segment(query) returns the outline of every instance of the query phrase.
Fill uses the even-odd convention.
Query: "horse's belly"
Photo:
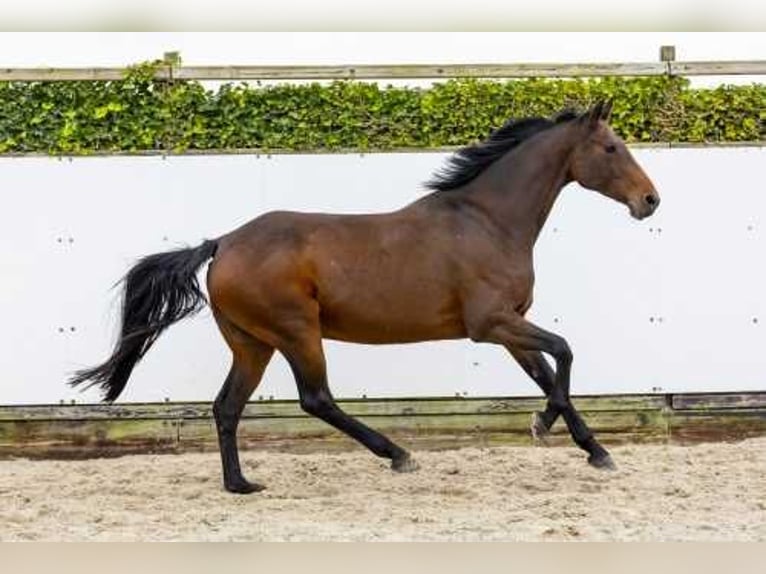
[[[331,306],[320,306],[322,337],[351,342],[375,344],[407,343],[432,340],[465,338],[466,334],[462,318],[456,311],[450,311],[423,303],[418,310],[402,304],[389,306],[382,304]]]

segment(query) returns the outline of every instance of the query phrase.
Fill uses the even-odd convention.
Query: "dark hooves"
[[[266,489],[266,486],[256,483],[252,483],[245,480],[237,481],[230,484],[224,484],[225,488],[228,492],[238,494],[249,494],[262,491]]]
[[[405,473],[417,471],[420,467],[418,463],[408,454],[391,461],[391,469],[396,472]]]
[[[616,465],[609,454],[605,454],[597,457],[591,456],[588,457],[588,463],[595,468],[603,470],[608,470],[613,471],[618,469]]]
[[[534,412],[532,415],[532,419],[530,428],[533,439],[544,444],[547,442],[547,437],[550,433],[550,431],[544,422],[540,412]]]

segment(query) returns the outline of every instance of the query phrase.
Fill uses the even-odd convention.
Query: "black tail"
[[[166,328],[174,323],[199,311],[207,301],[200,289],[196,274],[200,266],[215,254],[218,244],[214,241],[206,241],[196,248],[188,248],[148,256],[142,259],[131,269],[123,280],[124,288],[120,337],[112,354],[107,361],[96,367],[76,372],[69,384],[75,386],[87,382],[86,389],[97,384],[105,391],[104,401],[111,402],[117,398],[124,388],[134,367]]]

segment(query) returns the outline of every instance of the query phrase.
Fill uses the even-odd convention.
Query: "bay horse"
[[[232,353],[232,366],[213,405],[226,491],[249,494],[265,488],[244,478],[240,467],[236,433],[241,414],[276,349],[285,356],[294,374],[302,409],[354,438],[378,456],[388,458],[393,471],[415,471],[419,466],[406,450],[339,409],[328,387],[322,338],[376,345],[462,338],[504,346],[547,397],[545,411],[533,414],[531,432],[541,439],[561,414],[575,443],[588,453],[588,462],[599,469],[615,468],[609,453],[598,443],[570,400],[570,372],[573,356],[565,339],[524,319],[533,299],[533,246],[562,188],[572,181],[626,205],[634,218],[642,219],[654,213],[660,202],[655,187],[624,144],[608,125],[612,102],[598,101],[585,113],[563,112],[551,119],[537,117],[509,121],[486,139],[458,150],[425,186],[432,192],[392,213],[353,215],[269,212],[216,239],[204,241],[200,246],[151,255],[140,260],[125,276],[120,336],[113,353],[102,365],[75,373],[70,384],[100,385],[109,403],[119,397],[134,367],[168,326],[200,310],[206,301],[197,279],[197,271],[208,259],[207,288],[214,318]],[[542,354],[555,359],[555,373]]]

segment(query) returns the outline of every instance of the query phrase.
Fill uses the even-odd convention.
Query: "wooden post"
[[[180,52],[176,51],[169,51],[164,53],[162,61],[167,70],[167,81],[161,81],[161,89],[164,97],[168,91],[173,87],[176,75],[175,71],[181,64],[181,59]],[[164,132],[162,139],[163,143],[163,147],[165,151],[173,148],[170,141],[173,131],[174,114],[172,112],[165,123]]]
[[[179,66],[181,63],[181,59],[180,52],[176,51],[171,51],[163,53],[163,62],[171,66]]]
[[[167,66],[169,79],[172,82],[174,78],[174,68],[180,67],[181,63],[181,59],[180,52],[176,51],[171,51],[163,53],[163,63]]]
[[[676,50],[675,46],[670,45],[660,46],[660,60],[663,62],[668,62],[675,61],[676,57]]]
[[[676,54],[675,46],[670,45],[660,46],[660,58],[661,62],[665,63],[666,67],[666,72],[668,76],[673,76],[673,71],[672,64],[675,60]]]

